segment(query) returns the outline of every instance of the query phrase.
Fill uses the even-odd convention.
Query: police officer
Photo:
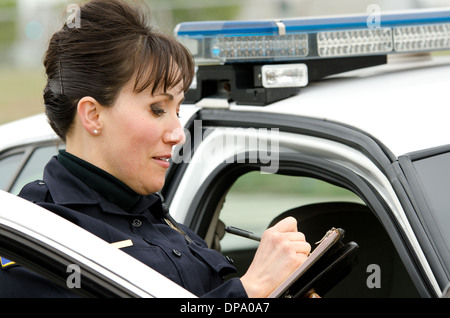
[[[158,195],[141,196],[137,194],[116,178],[88,163],[62,150],[57,157],[52,158],[45,168],[43,181],[33,182],[24,187],[20,194],[23,198],[33,201],[95,234],[109,243],[130,242],[121,249],[133,256],[197,295],[204,295],[213,288],[221,285],[223,276],[235,270],[223,255],[206,247],[203,241],[188,229],[179,225],[175,226],[162,209],[161,200]],[[49,283],[29,272],[24,276],[25,269],[11,264],[11,268],[5,268],[1,274],[10,278],[10,282],[1,285],[13,287],[10,296],[71,296],[69,293]],[[210,293],[210,296],[241,297],[246,295],[239,281],[231,280],[222,287],[218,294]],[[12,281],[16,273],[18,278],[23,278],[20,283]],[[5,288],[1,288],[0,293],[5,292]]]
[[[187,50],[172,38],[155,31],[149,26],[143,3],[135,5],[119,0],[93,0],[81,6],[80,26],[66,25],[52,36],[44,61],[47,77],[47,84],[44,91],[45,111],[51,126],[65,143],[66,148],[50,161],[45,168],[43,180],[30,183],[23,188],[20,195],[84,228],[110,243],[127,242],[123,250],[198,296],[225,297],[263,297],[269,295],[307,256],[311,248],[299,231],[293,218],[285,219],[264,233],[254,259],[244,277],[222,281],[225,275],[235,270],[228,260],[218,252],[207,247],[204,241],[186,227],[176,224],[163,210],[161,199],[156,193],[162,188],[173,146],[183,142],[185,138],[178,119],[179,108],[193,77],[194,67],[193,61]],[[2,283],[1,296],[19,297],[50,296],[70,296],[69,292],[52,284],[10,261],[5,261],[0,278]]]

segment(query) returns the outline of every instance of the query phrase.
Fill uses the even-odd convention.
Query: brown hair
[[[80,6],[80,26],[76,27],[64,24],[63,28],[52,36],[44,60],[47,77],[47,84],[44,90],[45,111],[52,128],[64,141],[75,116],[78,102],[83,96],[91,96],[104,106],[112,106],[122,88],[131,80],[135,81],[134,89],[138,93],[151,86],[152,93],[174,87],[182,81],[186,92],[191,82],[194,71],[194,64],[191,56],[184,46],[171,37],[155,31],[149,24],[149,10],[142,1],[108,0],[92,0]]]

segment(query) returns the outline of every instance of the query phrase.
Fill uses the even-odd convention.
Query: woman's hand
[[[304,234],[297,230],[297,222],[295,218],[291,217],[287,217],[265,231],[255,255],[254,259],[245,275],[240,278],[249,297],[255,297],[260,298],[269,296],[272,291],[280,284],[300,265],[305,261],[311,249],[310,244],[306,242]]]

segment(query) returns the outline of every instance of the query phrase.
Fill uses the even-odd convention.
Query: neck
[[[63,150],[60,150],[57,159],[67,170],[77,177],[91,188],[103,196],[108,201],[117,205],[126,211],[139,201],[140,195],[135,192],[124,183],[109,173],[86,161]]]

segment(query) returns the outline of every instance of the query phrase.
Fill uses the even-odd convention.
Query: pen
[[[229,226],[225,228],[225,231],[231,234],[232,234],[247,238],[257,241],[261,241],[261,237],[249,231],[237,228],[238,227]]]

